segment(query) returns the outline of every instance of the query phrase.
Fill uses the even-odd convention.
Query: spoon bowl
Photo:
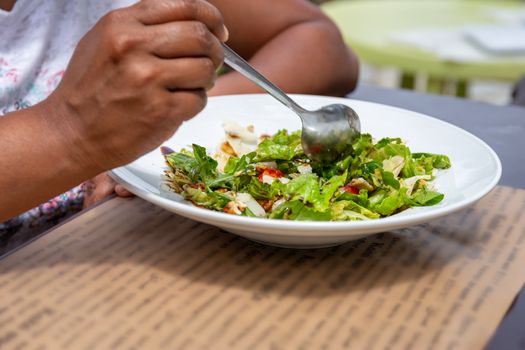
[[[346,156],[351,148],[351,143],[360,134],[360,121],[356,112],[351,108],[342,104],[332,104],[313,111],[309,111],[301,112],[301,117],[303,121],[302,134],[302,146],[305,153],[312,161],[322,163],[331,163]]]
[[[222,44],[225,54],[225,63],[265,90],[272,96],[296,113],[302,119],[302,132],[301,141],[304,152],[313,162],[330,163],[342,158],[349,152],[352,143],[360,133],[360,122],[359,117],[353,109],[343,104],[332,104],[313,111],[307,110],[300,106],[285,93],[271,82],[225,44]]]

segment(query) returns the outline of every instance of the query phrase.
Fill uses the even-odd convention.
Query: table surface
[[[482,139],[494,149],[501,159],[503,167],[503,175],[499,184],[525,189],[525,155],[522,151],[525,147],[525,108],[509,106],[496,106],[444,96],[431,95],[404,90],[394,90],[361,85],[353,94],[347,97],[391,105],[430,115],[463,128]],[[525,291],[520,295],[497,331],[487,348],[492,349],[525,349]],[[9,249],[14,250],[16,246],[11,245]],[[0,252],[0,256],[4,254],[9,252]],[[17,244],[24,244],[24,242],[17,242]]]
[[[455,28],[466,25],[495,23],[495,19],[488,15],[492,9],[519,9],[525,12],[525,3],[514,1],[482,1],[478,0],[458,1],[426,0],[366,1],[332,1],[323,5],[323,9],[338,25],[343,34],[345,40],[357,53],[364,62],[385,66],[393,66],[410,73],[426,73],[439,78],[464,79],[468,80],[473,78],[515,81],[525,73],[525,60],[495,58],[485,61],[468,62],[446,61],[434,54],[411,46],[395,43],[388,36],[394,32],[418,29]]]

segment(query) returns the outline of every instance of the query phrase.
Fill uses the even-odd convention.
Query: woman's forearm
[[[33,107],[6,115],[0,119],[0,223],[47,200],[48,199],[73,187],[82,181],[96,174],[96,169],[90,170],[76,162],[69,146],[64,143],[65,138],[55,121],[59,119],[50,114],[56,112],[42,104]]]

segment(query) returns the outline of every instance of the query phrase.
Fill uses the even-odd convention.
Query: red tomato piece
[[[357,187],[348,185],[343,187],[342,186],[341,190],[346,192],[358,195],[359,193],[359,189]]]
[[[275,178],[279,178],[284,176],[284,175],[280,170],[272,168],[266,168],[268,169],[264,169],[259,175],[258,178],[262,183],[263,181],[263,176],[269,176]]]

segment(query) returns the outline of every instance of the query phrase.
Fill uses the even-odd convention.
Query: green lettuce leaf
[[[314,164],[313,171],[317,174],[324,178],[328,178],[329,179],[336,175],[340,175],[346,171],[348,173],[349,170],[354,158],[351,154],[343,159],[337,162],[333,165],[319,164]]]
[[[256,178],[251,177],[249,183],[239,191],[241,192],[245,192],[250,194],[253,198],[258,199],[274,199],[277,190],[269,184],[263,183]],[[279,181],[273,181],[276,182],[281,182]]]
[[[241,216],[253,217],[257,217],[248,207],[242,212]]]
[[[230,157],[224,168],[224,173],[218,173],[215,178],[207,180],[206,185],[211,188],[225,188],[233,190],[238,190],[245,185],[250,182],[251,176],[246,175],[254,175],[255,173],[254,167],[252,163],[255,153],[253,152],[239,158],[235,157]]]
[[[289,201],[283,203],[270,214],[268,218],[279,219],[293,220],[306,221],[328,221],[331,219],[331,215],[330,211],[320,212],[306,205],[302,202],[297,200]]]
[[[344,174],[334,176],[323,184],[320,186],[320,180],[318,176],[314,174],[303,174],[292,180],[281,189],[284,195],[291,200],[299,200],[309,204],[317,211],[324,212],[328,210],[330,205],[330,202],[336,192],[340,187],[344,186],[347,175],[345,172]]]
[[[331,209],[332,220],[338,220],[336,221],[347,220],[359,220],[376,219],[380,217],[380,215],[352,201],[348,200],[336,201],[332,206]]]
[[[205,183],[210,180],[216,177],[216,172],[218,164],[216,160],[206,154],[206,150],[204,147],[194,144],[192,146],[194,155],[196,162],[196,167],[192,170],[196,177]]]
[[[320,211],[325,211],[329,209],[331,199],[333,198],[335,193],[342,187],[344,187],[347,176],[347,171],[341,175],[337,175],[333,176],[326,182],[322,185],[321,190],[321,196],[320,201],[314,204],[315,208]]]
[[[382,179],[384,184],[392,187],[397,190],[400,188],[400,184],[398,180],[397,180],[392,172],[386,171],[382,171]]]
[[[234,157],[230,157],[224,168],[224,174],[235,174],[239,172],[247,171],[249,166],[253,161],[255,157],[255,152],[251,152],[240,157],[241,158]]]
[[[416,165],[419,169],[420,173],[424,172],[424,174],[431,175],[434,168],[439,169],[446,169],[451,167],[451,163],[449,157],[444,155],[427,153],[414,153],[412,156]]]
[[[319,179],[317,175],[313,174],[303,174],[293,179],[284,187],[283,191],[286,196],[291,200],[300,200],[311,204],[315,206],[318,205],[322,205],[322,199],[320,190]]]
[[[428,190],[425,188],[416,191],[412,194],[411,198],[412,202],[410,204],[417,206],[431,206],[435,205],[439,203],[444,199],[444,194],[437,192]]]
[[[193,180],[195,180],[194,177],[190,175],[195,167],[197,166],[197,162],[193,156],[194,155],[188,155],[181,152],[177,153],[172,153],[164,157],[166,161],[171,168],[175,168],[180,169],[189,177]]]
[[[388,192],[384,190],[380,190],[376,191],[373,195],[369,197],[370,205],[371,209],[376,212],[383,216],[387,216],[392,214],[402,207],[407,204],[406,201],[406,188],[402,188],[399,190],[392,190]]]
[[[221,211],[232,199],[227,195],[219,192],[213,191],[207,191],[205,192],[198,188],[186,187],[184,192],[182,194],[184,198],[196,204],[204,207]]]
[[[336,200],[339,201],[352,201],[366,208],[370,208],[370,202],[368,198],[368,191],[365,189],[361,189],[358,195],[351,193],[340,191],[336,196]]]
[[[300,131],[294,132],[289,134],[286,130],[281,130],[272,137],[265,140],[258,145],[256,152],[258,161],[288,160],[303,154],[301,143]]]
[[[354,155],[354,156],[358,156],[362,154],[366,154],[373,148],[373,144],[372,137],[370,134],[362,134],[353,142],[352,147]]]

